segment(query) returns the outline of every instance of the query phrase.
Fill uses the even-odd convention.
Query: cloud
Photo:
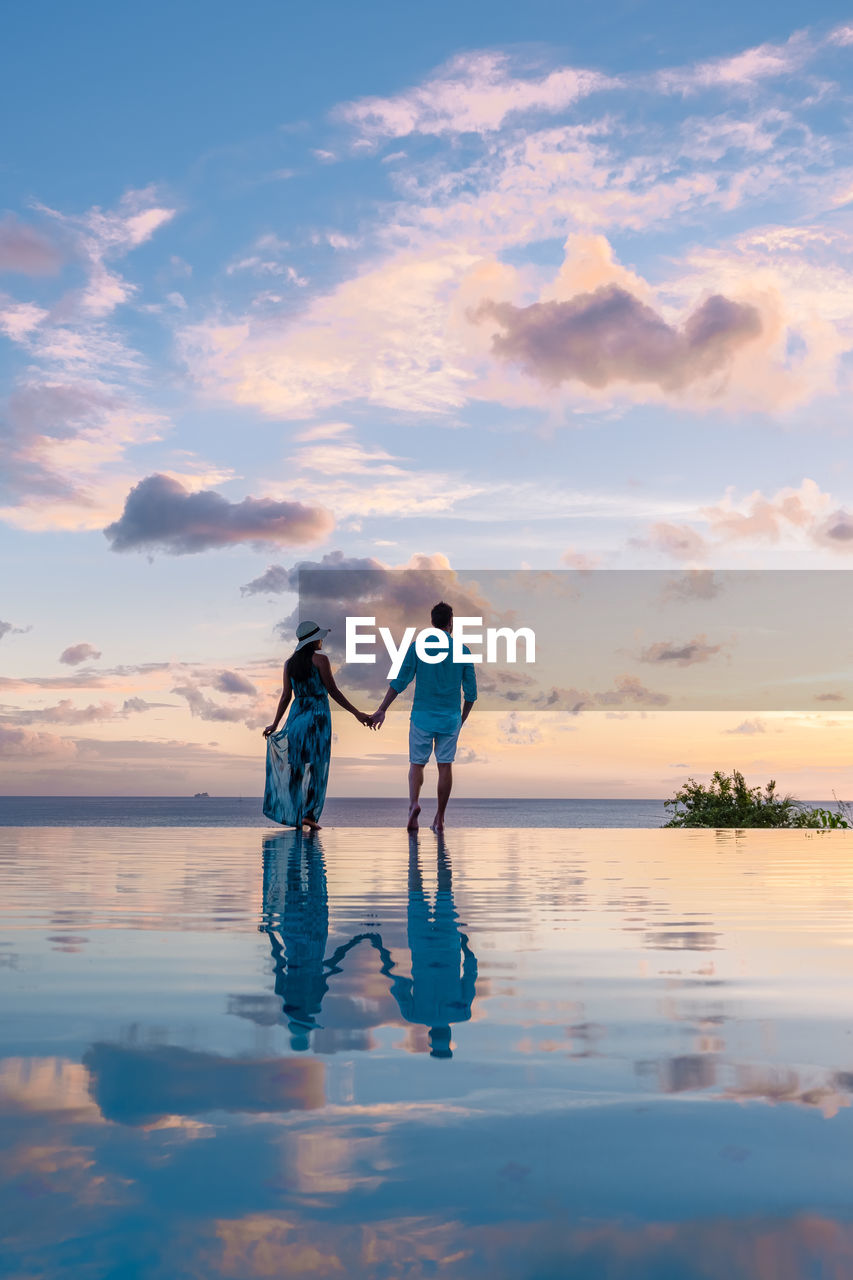
[[[258,691],[255,685],[245,677],[237,672],[229,670],[223,670],[214,678],[213,687],[219,691],[228,694],[240,694],[252,696],[257,696]]]
[[[115,210],[92,209],[77,216],[42,207],[39,211],[55,220],[72,251],[84,283],[44,306],[0,298],[0,327],[24,350],[27,365],[0,419],[0,448],[4,456],[0,517],[22,529],[100,528],[117,515],[132,478],[116,470],[129,447],[161,438],[168,425],[164,415],[152,412],[142,403],[138,389],[145,376],[146,361],[127,344],[123,332],[108,322],[113,310],[134,298],[137,289],[116,273],[112,262],[148,240],[175,213],[157,201],[154,189],[127,192]]]
[[[299,591],[298,607],[275,627],[282,640],[292,647],[297,623],[306,616],[331,629],[323,645],[334,659],[343,658],[346,616],[376,616],[378,626],[387,626],[395,636],[401,636],[408,625],[428,626],[431,607],[441,598],[449,602],[458,616],[482,617],[485,626],[507,621],[497,612],[477,582],[460,578],[445,556],[415,554],[404,564],[394,567],[368,557],[347,557],[337,550],[316,561],[302,561],[291,569],[288,590]],[[387,665],[379,649],[376,662],[347,667],[347,678],[360,689],[372,692],[387,688]]]
[[[542,733],[531,718],[525,718],[515,711],[511,711],[499,724],[499,741],[509,745],[532,745],[542,740]]]
[[[334,522],[331,512],[322,507],[265,498],[247,498],[235,504],[210,489],[192,493],[177,480],[163,474],[154,474],[140,481],[128,494],[122,516],[104,530],[113,550],[119,552],[149,548],[163,550],[171,554],[189,554],[243,543],[293,545],[321,541],[331,532]]]
[[[60,655],[59,662],[71,666],[75,666],[87,661],[100,659],[102,655],[93,645],[84,642],[67,647]]]
[[[20,725],[29,725],[41,723],[64,725],[77,725],[93,723],[111,719],[115,714],[115,706],[107,702],[81,707],[74,706],[70,699],[62,699],[55,705],[47,708],[30,710],[4,708],[0,720],[5,723]]]
[[[522,308],[508,302],[483,302],[471,315],[477,324],[492,317],[505,331],[493,335],[492,348],[495,354],[551,386],[575,379],[599,390],[614,382],[655,383],[664,391],[676,391],[723,371],[736,351],[761,333],[761,317],[756,307],[736,302],[717,294],[708,298],[689,315],[681,328],[676,328],[624,288],[610,284],[565,301],[538,302]]]
[[[572,548],[567,548],[562,554],[560,558],[561,563],[570,569],[580,572],[591,572],[602,565],[602,557]]]
[[[465,133],[490,133],[500,129],[509,117],[538,112],[554,113],[564,110],[583,97],[618,83],[595,71],[564,67],[539,76],[524,77],[513,75],[509,56],[499,52],[485,51],[458,55],[435,75],[417,87],[390,98],[370,97],[353,102],[338,109],[338,114],[366,139],[401,138],[411,134],[446,135]]]
[[[847,551],[853,549],[853,516],[843,508],[839,508],[834,512],[814,530],[814,538],[822,544],[837,550]]]
[[[821,522],[821,517],[831,502],[829,495],[823,493],[814,481],[805,479],[798,490],[789,487],[780,490],[769,499],[756,490],[739,505],[734,502],[733,489],[727,490],[725,497],[719,504],[703,508],[701,514],[710,525],[712,533],[727,541],[765,541],[778,542],[786,530],[810,530],[820,539],[819,529],[825,530],[832,525],[833,516]]]
[[[753,735],[766,732],[766,723],[759,718],[754,718],[745,720],[733,728],[725,731],[727,734],[746,735]]]
[[[794,33],[784,44],[766,43],[743,51],[735,55],[695,63],[687,67],[658,72],[651,80],[655,87],[666,93],[687,94],[709,89],[720,89],[734,91],[753,91],[762,81],[787,77],[802,69],[815,52],[814,43],[805,32]]]
[[[150,710],[157,709],[163,709],[172,707],[176,704],[148,701],[139,697],[132,697],[124,700],[120,713],[123,716],[140,713],[144,713]]]
[[[714,574],[714,570],[702,569],[688,569],[678,577],[667,582],[661,594],[661,603],[676,602],[689,602],[697,600],[709,600],[715,598],[723,589],[723,584]]]
[[[254,713],[254,707],[224,706],[216,703],[206,697],[195,682],[187,681],[174,687],[172,692],[186,699],[192,715],[204,721],[234,723],[243,721]]]
[[[76,754],[73,742],[56,735],[38,732],[33,732],[23,728],[8,728],[0,723],[0,757],[14,762],[33,757],[46,757],[69,758]]]
[[[63,264],[63,255],[56,243],[41,231],[9,215],[0,221],[0,271],[20,273],[30,276],[56,275]]]
[[[583,710],[629,706],[634,708],[659,707],[667,705],[670,700],[669,695],[648,689],[636,676],[626,674],[615,677],[613,688],[594,692],[570,688],[553,687],[539,697],[538,704],[543,711],[565,711],[574,716],[579,715]]]
[[[743,498],[736,498],[734,488],[730,487],[718,503],[700,508],[698,517],[708,528],[703,532],[691,525],[677,525],[660,522],[649,526],[646,537],[629,539],[631,546],[652,548],[677,559],[703,559],[731,544],[755,548],[768,543],[802,551],[827,548],[842,554],[853,552],[853,518],[844,507],[835,506],[835,499],[812,479],[805,478],[798,488],[786,487],[769,496],[757,490]],[[664,601],[679,598],[711,598],[720,588],[711,570],[693,569],[678,583],[669,584],[662,595]]]
[[[129,445],[159,438],[166,421],[135,406],[126,394],[99,377],[81,377],[34,372],[14,390],[0,419],[0,443],[4,456],[3,476],[0,485],[1,517],[23,528],[102,527],[111,500],[121,507],[119,494],[111,499],[110,486],[118,480],[126,493],[127,479],[110,475]]]
[[[279,594],[297,589],[292,584],[292,571],[280,565],[273,564],[268,566],[265,572],[240,588],[242,595],[266,594],[270,595]]]
[[[722,651],[723,646],[706,644],[705,635],[699,635],[684,643],[678,643],[670,641],[658,642],[647,647],[639,655],[639,660],[647,663],[685,667],[705,662]]]
[[[460,368],[448,328],[450,298],[461,275],[479,259],[470,249],[446,245],[440,250],[392,253],[329,291],[312,299],[296,318],[289,307],[276,314],[255,315],[250,311],[229,321],[217,316],[179,331],[177,342],[192,375],[207,392],[239,405],[251,405],[272,416],[307,417],[331,406],[364,399],[373,404],[406,412],[438,412],[462,404],[470,374]]]
[[[7,621],[0,620],[0,641],[7,635],[25,634],[32,629],[29,627],[18,627]]]
[[[691,560],[704,557],[708,549],[708,544],[699,532],[687,525],[678,525],[668,522],[656,522],[650,526],[647,539],[632,539],[632,545],[649,547],[677,559]]]
[[[484,487],[447,472],[410,469],[400,464],[403,460],[377,446],[367,447],[351,439],[308,442],[289,459],[288,493],[304,500],[327,500],[339,517],[412,516],[446,512],[465,499],[472,498],[483,492]]]

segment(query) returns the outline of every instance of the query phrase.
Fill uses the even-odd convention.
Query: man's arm
[[[397,697],[397,692],[393,687],[389,686],[383,701],[370,718],[370,726],[374,728],[379,728],[384,721],[387,709]]]
[[[415,647],[413,643],[407,651],[402,663],[399,675],[389,682],[389,687],[382,702],[371,718],[370,723],[372,728],[379,728],[384,721],[387,709],[399,694],[404,691],[415,677],[417,669],[417,660]]]
[[[461,723],[464,724],[477,698],[477,686],[476,677],[472,663],[466,663],[463,672],[462,681],[463,705]]]

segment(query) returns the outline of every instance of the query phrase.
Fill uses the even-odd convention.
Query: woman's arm
[[[331,698],[344,709],[354,715],[363,724],[370,723],[370,717],[365,713],[358,710],[337,687],[331,668],[329,660],[324,654],[317,652],[314,656],[314,663],[320,675],[321,679]]]
[[[268,737],[275,732],[289,704],[292,694],[292,684],[285,664],[283,675],[283,690],[277,708],[273,723],[265,728],[263,731],[264,738]]]

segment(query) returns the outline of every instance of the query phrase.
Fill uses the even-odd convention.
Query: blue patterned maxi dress
[[[316,666],[312,667],[306,680],[292,679],[293,699],[288,717],[282,729],[267,738],[266,779],[263,812],[269,819],[287,826],[300,826],[305,819],[319,820],[326,794],[331,750],[331,720],[328,696]]]

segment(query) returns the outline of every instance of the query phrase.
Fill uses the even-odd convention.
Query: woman
[[[331,722],[328,695],[364,725],[370,725],[371,717],[355,708],[337,688],[328,658],[320,652],[323,639],[329,630],[312,621],[303,621],[297,628],[297,645],[284,667],[282,693],[273,723],[263,730],[267,743],[266,782],[263,810],[265,816],[284,825],[317,830],[326,792],[331,750]],[[294,703],[283,729],[277,733],[277,728],[292,698]]]

